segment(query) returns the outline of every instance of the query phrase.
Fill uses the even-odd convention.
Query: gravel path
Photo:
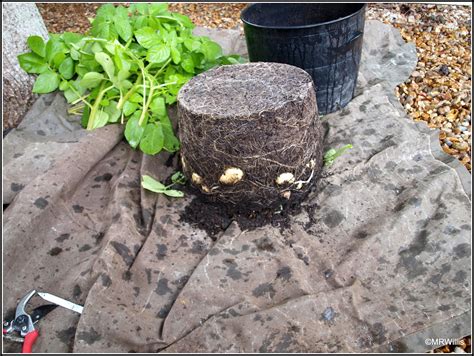
[[[444,151],[455,156],[471,171],[471,6],[409,4],[377,4],[369,7],[368,12],[368,18],[380,20],[399,28],[404,39],[408,42],[415,42],[417,47],[418,61],[416,69],[408,80],[397,88],[397,96],[411,118],[417,121],[425,121],[429,127],[440,129],[440,142]]]

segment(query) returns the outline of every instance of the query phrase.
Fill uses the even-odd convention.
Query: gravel
[[[418,62],[415,70],[407,81],[398,87],[396,93],[400,101],[411,118],[416,121],[425,121],[429,127],[440,129],[440,144],[445,152],[456,157],[471,171],[471,13],[471,6],[411,4],[371,4],[367,12],[368,19],[377,19],[390,24],[400,29],[403,38],[408,42],[413,42],[417,45]]]

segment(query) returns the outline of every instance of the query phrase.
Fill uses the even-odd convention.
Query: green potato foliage
[[[176,172],[172,177],[172,184],[166,186],[160,182],[151,177],[147,175],[143,175],[141,184],[143,188],[156,193],[167,195],[167,196],[177,198],[184,197],[184,192],[179,190],[171,189],[174,185],[179,184],[184,184],[185,180],[184,175],[180,172]]]
[[[138,148],[146,154],[153,155],[163,150],[174,153],[181,145],[175,135],[167,113],[167,106],[175,103],[179,89],[193,76],[219,65],[243,63],[243,59],[237,55],[224,56],[219,45],[206,37],[192,35],[194,24],[184,15],[170,12],[166,3],[147,4],[139,3],[128,7],[105,4],[99,8],[88,33],[84,35],[76,33],[51,34],[46,44],[40,36],[29,36],[27,43],[31,51],[18,56],[20,66],[27,73],[38,74],[32,92],[41,94],[61,90],[70,106],[69,113],[82,115],[81,123],[84,128],[91,130],[110,124],[119,123],[125,125],[125,136],[132,148]]]
[[[323,158],[324,160],[324,165],[327,166],[331,166],[337,158],[343,154],[347,149],[349,149],[353,148],[352,144],[348,144],[338,149],[331,148],[325,153]]]

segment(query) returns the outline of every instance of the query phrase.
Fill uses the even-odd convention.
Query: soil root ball
[[[316,180],[322,167],[323,131],[317,109],[314,86],[310,75],[301,69],[290,65],[277,63],[250,63],[222,66],[203,73],[191,79],[178,93],[179,133],[181,144],[181,160],[184,173],[191,182],[211,200],[255,209],[266,208],[283,200],[302,195]]]

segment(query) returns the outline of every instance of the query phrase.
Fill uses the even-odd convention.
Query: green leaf
[[[117,45],[114,43],[112,43],[108,42],[103,44],[104,49],[110,53],[111,55],[115,55],[116,49],[117,49]]]
[[[55,54],[52,61],[52,66],[55,68],[59,69],[60,66],[65,59],[66,58],[66,54],[62,52],[59,52]]]
[[[148,27],[149,23],[148,18],[147,16],[136,16],[133,25],[134,29],[138,29],[136,30],[146,27]]]
[[[195,68],[199,68],[201,69],[203,68],[203,64],[206,62],[204,54],[195,52],[194,51],[191,55],[194,65]]]
[[[244,58],[239,55],[231,55],[227,56],[223,56],[219,58],[220,64],[226,65],[233,64],[237,64],[246,63],[246,62],[245,58]]]
[[[121,17],[125,19],[127,19],[129,18],[128,13],[129,13],[128,9],[121,5],[120,5],[116,7],[115,8],[115,17]]]
[[[134,32],[135,36],[135,37],[140,45],[147,49],[151,48],[152,47],[160,42],[160,38],[157,34],[155,30],[150,27],[144,27],[140,29],[139,29]]]
[[[95,54],[95,59],[103,68],[111,80],[114,78],[115,68],[114,64],[110,56],[103,52],[100,52]]]
[[[83,95],[85,93],[86,89],[86,88],[81,85],[80,82],[79,78],[74,81],[70,81],[69,80],[68,85],[73,87],[75,90],[74,92],[72,89],[68,89],[64,91],[64,95],[68,103],[72,103],[73,102],[79,98],[79,95]]]
[[[130,11],[135,12],[135,11],[142,15],[148,15],[148,8],[149,10],[148,4],[140,3],[135,3],[137,4],[132,4],[130,7]]]
[[[70,103],[71,103],[78,99],[81,96],[78,96],[72,89],[69,89],[65,90],[64,93],[63,93],[65,97],[67,102]]]
[[[60,83],[59,88],[60,90],[64,91],[68,89],[69,87],[69,85],[67,81],[65,80],[64,80]]]
[[[167,11],[168,9],[168,4],[166,3],[152,3],[149,8],[150,14],[153,16],[155,16]]]
[[[122,80],[124,81],[120,81],[117,85],[116,83],[117,88],[124,90],[127,90],[133,87],[133,83],[128,80]]]
[[[181,67],[187,72],[193,74],[194,74],[194,63],[191,57],[189,56],[188,56],[184,58],[181,63]]]
[[[195,51],[201,48],[201,44],[199,41],[194,38],[188,38],[184,40],[184,46],[190,51]]]
[[[163,127],[163,131],[165,135],[165,139],[163,148],[168,152],[172,153],[178,151],[180,148],[180,142],[176,136],[174,134],[172,130],[165,127]]]
[[[34,53],[28,53],[22,54],[17,57],[21,68],[28,73],[39,74],[44,72],[48,70],[48,66],[45,59]]]
[[[82,55],[80,60],[80,64],[78,66],[84,67],[90,71],[95,71],[97,72],[104,69],[102,67],[95,59],[95,55],[91,54],[90,56]]]
[[[175,94],[169,93],[165,93],[165,100],[168,105],[170,105],[174,104],[177,100],[177,95]]]
[[[111,19],[113,19],[115,15],[115,6],[112,4],[103,4],[105,5],[101,5],[97,11],[96,16],[96,18]]]
[[[111,22],[114,20],[110,19],[96,18],[96,20],[94,20],[93,25],[91,30],[91,34],[96,37],[103,38],[101,39],[113,40],[117,39],[118,34],[114,24]]]
[[[118,34],[124,41],[128,41],[132,36],[133,35],[132,28],[128,20],[128,18],[119,17],[115,17],[114,22],[115,28]]]
[[[163,149],[164,139],[163,131],[161,125],[162,124],[153,123],[147,124],[142,138],[140,142],[140,148],[142,152],[149,155],[153,155],[159,153]]]
[[[121,110],[117,109],[117,102],[113,100],[111,100],[108,106],[105,107],[104,110],[108,115],[108,122],[116,123],[118,120],[121,116]]]
[[[178,184],[183,185],[186,183],[186,178],[182,172],[178,171],[171,176],[171,180],[174,184]]]
[[[104,111],[101,110],[96,113],[92,129],[94,129],[102,127],[106,125],[109,120],[109,114]]]
[[[33,92],[35,93],[42,94],[49,93],[54,91],[58,88],[60,81],[60,79],[57,73],[50,71],[46,72],[39,75],[36,80],[33,87]]]
[[[164,98],[159,96],[153,99],[149,106],[152,113],[160,117],[163,116],[167,115],[166,107]]]
[[[172,60],[175,64],[179,64],[181,60],[181,55],[180,51],[175,48],[176,47],[171,47],[170,52],[171,50],[171,56]]]
[[[73,60],[79,60],[80,56],[79,50],[78,52],[76,49],[72,48],[70,50],[70,55]]]
[[[89,72],[84,75],[84,76],[80,82],[81,86],[82,86],[86,88],[92,88],[98,86],[104,78],[104,76],[102,73],[94,72]]]
[[[61,56],[60,53],[62,53],[66,50],[65,46],[58,38],[52,37],[48,40],[48,41],[45,48],[45,56],[49,64],[53,64],[53,61],[56,57],[55,64],[59,65],[58,62],[58,55]]]
[[[166,186],[153,178],[147,175],[143,175],[142,177],[142,181],[141,183],[143,188],[152,191],[152,192],[161,193],[166,190]]]
[[[62,76],[66,79],[68,80],[72,78],[74,74],[74,62],[72,58],[68,57],[69,58],[64,59],[60,65],[59,67],[59,71]]]
[[[184,196],[184,192],[178,191],[179,190],[168,189],[165,185],[151,177],[147,175],[143,175],[141,184],[143,188],[156,193],[161,193],[171,197],[182,197]]]
[[[110,104],[110,100],[109,100],[105,98],[106,99],[102,99],[100,102],[100,105],[103,106],[108,106]]]
[[[70,47],[73,45],[71,44],[75,44],[81,41],[84,36],[81,34],[70,32],[64,32],[61,37],[66,45]]]
[[[163,195],[164,194],[171,197],[184,197],[184,192],[176,190],[169,189],[164,191],[163,190]]]
[[[176,30],[172,29],[174,30],[171,30],[162,36],[164,41],[172,47],[174,47],[179,52],[178,48],[175,47],[178,45],[178,38]]]
[[[329,149],[326,153],[325,152],[324,159],[330,159],[335,155],[337,151],[334,149],[333,148]]]
[[[183,26],[190,29],[193,29],[195,26],[191,20],[187,16],[177,13],[172,13],[172,17],[174,18]]]
[[[151,48],[148,52],[147,56],[147,60],[152,63],[162,63],[166,61],[170,56],[171,52],[169,47],[165,45],[161,44]]]
[[[81,121],[81,125],[83,128],[87,128],[88,120],[89,120],[90,110],[89,106],[85,106],[82,114]]]
[[[131,147],[135,148],[139,145],[140,141],[141,140],[145,130],[145,127],[138,124],[139,123],[139,119],[140,113],[138,110],[127,122],[124,134]]]
[[[117,75],[117,80],[120,82],[125,80],[130,76],[130,72],[127,70],[123,70],[125,69],[119,71]]]
[[[29,36],[27,40],[28,47],[35,53],[42,57],[45,57],[45,44],[42,37],[38,36]]]
[[[134,93],[130,96],[129,100],[130,102],[137,103],[141,103],[143,102],[143,98],[140,94],[136,93]]]
[[[354,147],[350,144],[348,144],[344,146],[336,150],[337,149],[332,148],[327,151],[324,155],[324,158],[323,156],[325,166],[329,166],[333,164],[336,158],[342,155],[346,150],[351,148]]]
[[[239,61],[231,57],[229,57],[222,60],[224,61],[220,63],[230,65],[233,64],[239,64]]]
[[[129,116],[134,113],[137,109],[139,105],[136,103],[135,103],[128,101],[127,100],[123,106],[123,113],[125,116]]]
[[[176,152],[180,147],[180,143],[178,139],[175,135],[173,131],[173,128],[170,121],[168,116],[166,115],[165,115],[159,118],[159,119],[162,125],[164,136],[164,143],[163,147],[166,151],[171,152]]]
[[[85,66],[79,63],[79,64],[76,65],[76,72],[79,76],[80,77],[84,77],[89,71]]]
[[[102,43],[96,42],[94,42],[91,46],[90,48],[93,54],[97,53],[105,51],[104,50]]]
[[[205,55],[206,59],[206,60],[211,61],[211,62],[217,60],[221,55],[222,57],[222,48],[217,43],[210,40],[208,40],[203,42],[200,51]]]
[[[125,71],[130,72],[132,67],[133,62],[127,58],[126,57],[123,52],[120,48],[116,46],[115,49],[114,57],[113,57],[116,68],[120,71],[122,70]]]

